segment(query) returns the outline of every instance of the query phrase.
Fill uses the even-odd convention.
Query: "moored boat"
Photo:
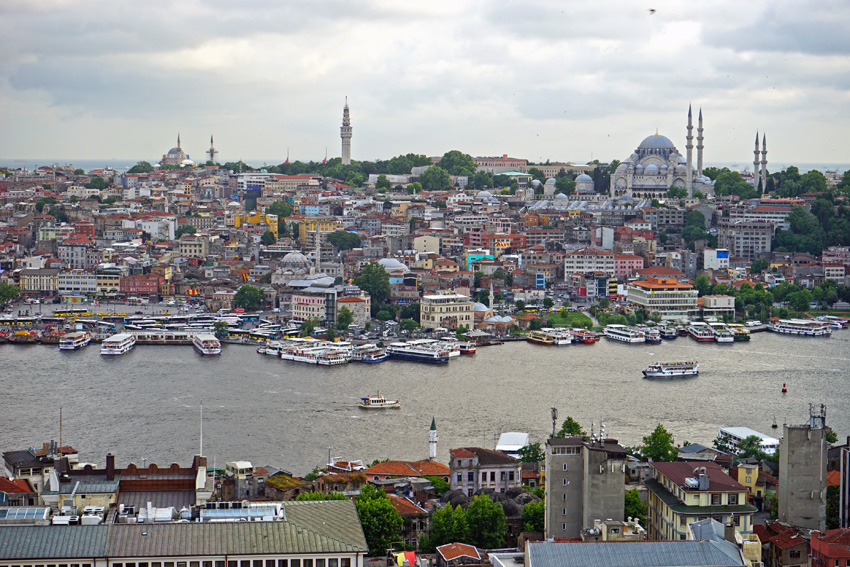
[[[658,328],[661,335],[662,339],[669,340],[675,340],[679,335],[678,331],[675,327],[663,325]]]
[[[544,331],[540,330],[541,331],[532,331],[528,334],[526,338],[527,342],[547,346],[551,346],[555,344],[553,337]]]
[[[120,333],[111,336],[103,341],[101,345],[101,355],[122,355],[131,350],[136,345],[136,337],[132,334],[124,333]]]
[[[734,343],[734,334],[732,330],[727,327],[724,323],[712,323],[708,325],[714,335],[714,340],[718,343]]]
[[[699,363],[696,361],[685,361],[683,362],[660,362],[649,365],[643,372],[644,377],[664,377],[693,376],[698,375],[699,371]]]
[[[594,331],[586,329],[572,328],[573,342],[584,344],[594,344],[598,341],[599,335]]]
[[[74,332],[64,335],[59,344],[59,350],[78,350],[88,345],[91,340],[90,334],[86,332]]]
[[[449,351],[433,346],[412,344],[401,342],[395,342],[387,346],[386,351],[390,358],[431,363],[447,363],[449,359]]]
[[[217,355],[221,354],[222,349],[220,341],[213,335],[209,334],[195,334],[192,343],[196,351],[203,355]]]
[[[706,323],[700,322],[693,322],[687,326],[687,332],[691,337],[699,342],[712,342],[715,340],[713,331]]]
[[[361,398],[361,400],[358,404],[361,408],[368,409],[387,409],[400,408],[400,400],[389,400],[387,399],[379,393],[375,395],[369,395]]]
[[[353,355],[353,360],[359,362],[370,364],[378,363],[382,362],[388,358],[386,351],[375,344],[367,343],[354,348]]]
[[[739,324],[729,324],[728,327],[733,333],[734,341],[737,342],[749,341],[751,337],[750,332],[743,325]]]
[[[604,336],[610,339],[622,342],[631,343],[645,343],[645,336],[643,332],[625,325],[615,324],[610,324],[605,327],[604,332]]]
[[[650,344],[660,344],[662,341],[662,336],[659,330],[655,328],[646,328],[641,330],[643,331],[645,338],[645,343]]]
[[[802,319],[778,319],[770,321],[767,326],[768,330],[776,333],[800,336],[827,337],[831,336],[832,330],[828,322]]]

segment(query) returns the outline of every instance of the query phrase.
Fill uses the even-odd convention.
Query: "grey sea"
[[[524,431],[540,442],[551,432],[550,407],[557,406],[561,419],[571,415],[587,428],[605,423],[607,435],[634,446],[660,422],[675,434],[677,442],[711,443],[719,426],[748,426],[769,435],[781,435],[782,423],[805,423],[810,403],[827,404],[827,422],[842,439],[850,433],[850,330],[838,330],[828,339],[800,338],[758,333],[749,343],[699,344],[685,336],[659,345],[630,345],[604,340],[595,345],[549,347],[517,343],[479,349],[477,355],[453,359],[448,365],[436,366],[391,360],[377,365],[349,364],[336,367],[317,367],[261,356],[248,346],[226,345],[220,357],[202,357],[190,347],[138,346],[125,356],[102,358],[96,345],[75,352],[60,352],[55,345],[1,345],[0,452],[28,447],[59,437],[59,412],[63,410],[63,441],[79,450],[83,461],[103,464],[107,451],[115,454],[117,463],[187,464],[200,448],[200,412],[203,403],[203,452],[218,467],[228,460],[248,460],[257,465],[271,465],[303,474],[327,462],[328,453],[350,459],[418,459],[428,457],[427,433],[433,416],[439,431],[438,459],[446,463],[449,448],[465,446],[493,447],[499,432]],[[699,377],[673,380],[643,380],[641,371],[653,361],[698,360],[702,369]],[[356,407],[360,396],[377,392],[402,401],[402,410],[366,411]]]

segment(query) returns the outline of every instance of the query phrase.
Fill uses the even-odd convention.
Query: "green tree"
[[[555,194],[561,193],[568,196],[572,195],[575,191],[576,187],[576,183],[574,179],[569,176],[565,175],[556,177],[555,184]]]
[[[499,548],[503,546],[507,532],[507,524],[504,510],[500,504],[493,502],[488,495],[480,495],[474,497],[472,502],[466,510],[466,517],[469,528],[469,543],[478,547],[488,549]]]
[[[399,326],[400,330],[410,332],[417,330],[419,327],[418,323],[412,319],[401,319]]]
[[[424,190],[440,190],[450,188],[450,180],[449,173],[438,165],[435,165],[426,170],[420,175],[419,180]]]
[[[81,168],[78,168],[74,170],[74,175],[77,176],[85,175],[85,170]]]
[[[369,550],[371,556],[383,556],[393,543],[401,540],[401,531],[403,524],[403,520],[384,491],[370,484],[366,484],[361,490],[360,495],[356,498],[355,503]]]
[[[640,448],[641,453],[644,458],[657,462],[673,461],[677,458],[678,452],[674,444],[674,439],[673,434],[665,429],[663,425],[659,423],[653,432],[643,438],[643,444]]]
[[[63,223],[68,221],[67,215],[61,207],[57,206],[51,206],[46,214],[53,216],[58,222]]]
[[[362,268],[361,274],[354,279],[353,284],[370,294],[373,315],[377,313],[379,306],[387,302],[390,296],[390,292],[389,275],[384,266],[376,262],[371,262]]]
[[[551,309],[554,305],[554,300],[549,297],[545,297],[543,301],[543,306],[546,310]]]
[[[353,321],[353,314],[349,308],[343,306],[339,311],[337,317],[337,327],[341,330],[347,330]]]
[[[295,500],[298,501],[314,501],[337,500],[348,500],[349,497],[339,492],[335,491],[328,493],[319,492],[315,491],[305,492],[298,495]]]
[[[516,310],[519,311],[523,311],[526,307],[526,303],[522,300],[516,300],[515,302]]]
[[[95,176],[91,178],[89,183],[85,184],[85,188],[101,190],[108,188],[109,186],[108,182],[101,177]]]
[[[265,297],[261,289],[251,285],[241,285],[235,294],[233,302],[236,307],[253,310],[265,301]]]
[[[648,509],[646,504],[641,499],[637,488],[633,488],[625,493],[624,519],[630,517],[637,519],[642,526],[646,526],[646,520]]]
[[[696,288],[697,288],[699,296],[703,296],[709,294],[711,288],[711,284],[709,278],[704,274],[702,274],[696,278],[694,282]]]
[[[437,165],[444,170],[450,175],[457,176],[464,176],[473,177],[476,169],[476,165],[472,157],[457,150],[451,150],[442,156]]]
[[[522,447],[518,451],[520,459],[524,462],[531,463],[543,461],[545,457],[545,453],[540,442],[535,442]]]
[[[488,188],[492,188],[494,184],[493,178],[490,174],[483,170],[477,170],[472,179],[472,183],[476,189],[481,190]]]
[[[667,192],[667,197],[671,199],[676,199],[688,197],[688,193],[687,189],[679,187],[670,187]]]
[[[787,301],[796,312],[801,313],[808,310],[813,299],[812,292],[807,289],[801,289],[792,293],[787,296]]]
[[[150,163],[146,161],[140,161],[130,168],[127,173],[131,174],[146,173],[151,173],[154,169]]]
[[[830,444],[835,444],[838,440],[837,434],[834,431],[830,429],[826,434],[825,436],[825,440]]]
[[[608,309],[610,306],[610,300],[606,298],[603,297],[598,300],[598,304],[601,309]]]
[[[756,458],[763,457],[764,455],[760,448],[761,438],[755,435],[751,435],[743,439],[737,443],[736,450],[737,456],[740,458]]]
[[[361,240],[359,236],[355,233],[347,231],[337,231],[327,235],[327,241],[334,246],[340,251],[353,249],[359,247]]]
[[[380,174],[375,184],[375,189],[390,189],[391,184],[386,175],[384,174]]]
[[[5,302],[14,300],[18,298],[20,294],[20,290],[19,286],[12,284],[0,283],[0,302]]]
[[[420,324],[420,303],[412,303],[401,307],[400,314],[400,319],[411,319]]]
[[[768,261],[764,259],[759,259],[752,262],[750,268],[751,273],[757,274],[762,272],[766,270],[769,266]]]
[[[392,312],[386,309],[379,309],[375,315],[378,320],[384,322],[391,320],[393,316]]]
[[[429,547],[432,549],[448,543],[469,541],[469,528],[466,513],[460,506],[452,507],[450,503],[443,508],[435,511],[431,520],[431,527],[428,536]]]
[[[175,239],[179,239],[185,234],[196,234],[196,230],[194,226],[188,224],[188,223],[180,226],[175,232]]]
[[[450,486],[448,482],[442,478],[437,476],[425,476],[424,478],[431,482],[435,492],[440,495],[450,490]]]
[[[524,505],[522,510],[521,519],[523,526],[523,531],[528,532],[541,532],[544,530],[545,518],[545,505],[543,501],[537,502],[530,502]]]
[[[274,235],[271,231],[267,230],[261,235],[261,242],[268,246],[272,245],[277,241]]]
[[[224,321],[217,321],[214,325],[214,332],[217,337],[222,337],[226,334],[228,327],[228,323]]]
[[[840,527],[840,485],[832,485],[827,487],[826,514],[826,527],[828,530],[835,529]]]
[[[302,322],[300,329],[300,333],[302,337],[311,336],[315,330],[318,325],[317,319],[313,318],[309,318]]]
[[[580,424],[569,415],[562,423],[560,430],[555,435],[556,438],[564,438],[568,436],[583,437],[587,435],[586,431],[582,428]]]
[[[264,213],[269,214],[276,215],[278,219],[278,234],[281,236],[286,236],[289,232],[287,227],[286,218],[292,215],[293,207],[289,202],[283,200],[279,200],[264,208]]]

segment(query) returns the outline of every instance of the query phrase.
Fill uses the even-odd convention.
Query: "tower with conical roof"
[[[432,417],[432,421],[429,432],[429,459],[432,460],[436,459],[437,444],[438,440],[438,436],[434,417]]]
[[[760,156],[759,141],[758,130],[755,137],[754,156],[754,163],[753,161],[754,168],[753,173],[754,177],[753,182],[753,186],[757,191],[761,191],[760,174]]]
[[[210,145],[210,149],[206,152],[209,156],[209,160],[215,163],[216,156],[219,152],[215,149],[213,136],[211,135]]]
[[[341,129],[341,149],[342,165],[350,165],[351,161],[351,147],[352,129],[350,121],[349,108],[346,96],[346,100],[343,113],[343,119]]]
[[[762,194],[766,192],[767,184],[767,158],[766,139],[766,135],[767,134],[763,133],[762,143],[761,162],[761,186],[762,184],[761,192]]]
[[[686,181],[686,186],[688,190],[688,194],[691,198],[693,195],[693,175],[692,171],[693,163],[693,135],[692,112],[691,106],[689,104],[686,143],[686,158],[687,162]]]
[[[699,112],[697,134],[697,176],[700,177],[703,175],[703,147],[704,149],[703,140],[703,122],[702,111],[700,107]]]

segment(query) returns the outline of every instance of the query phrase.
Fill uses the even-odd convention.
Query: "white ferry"
[[[382,349],[375,344],[367,343],[354,348],[353,356],[353,360],[359,362],[371,364],[383,362],[388,356],[385,350]]]
[[[265,345],[263,345],[257,348],[257,352],[260,354],[278,357],[280,355],[280,351],[283,345],[277,341],[273,341]]]
[[[220,341],[213,335],[209,334],[196,334],[193,338],[193,346],[201,355],[220,355],[222,350]]]
[[[387,346],[386,351],[389,357],[420,362],[435,363],[447,363],[449,359],[449,351],[441,348],[424,345],[418,345],[401,342],[395,342]]]
[[[643,372],[644,377],[664,377],[693,376],[698,375],[699,371],[699,363],[696,361],[687,361],[685,362],[661,362],[649,365]]]
[[[845,318],[834,316],[827,315],[824,315],[814,318],[819,321],[823,321],[829,323],[832,329],[846,329],[850,326],[850,322]]]
[[[603,335],[610,339],[628,343],[645,343],[645,336],[643,332],[625,325],[611,324],[605,327]]]
[[[331,347],[324,349],[324,352],[319,353],[317,357],[317,365],[329,366],[345,364],[352,360],[352,354],[342,349],[338,349]]]
[[[362,398],[358,405],[362,408],[367,409],[385,409],[400,408],[400,400],[389,400],[378,393],[377,395],[370,395]]]
[[[739,324],[728,324],[727,327],[732,331],[735,342],[740,342],[749,341],[751,337],[750,332],[743,325]]]
[[[816,320],[794,319],[780,319],[768,323],[767,328],[770,331],[782,334],[786,334],[802,336],[807,336],[830,337],[832,330],[830,323]]]
[[[59,350],[77,350],[86,346],[90,343],[91,337],[88,332],[73,332],[63,336],[59,344]]]
[[[648,344],[660,344],[662,341],[662,337],[661,332],[656,328],[649,327],[642,329],[645,337],[645,342]]]
[[[543,328],[542,331],[546,334],[552,337],[554,346],[565,346],[570,345],[573,341],[573,334],[571,330],[567,328]]]
[[[125,333],[120,333],[111,336],[103,341],[101,345],[101,355],[122,355],[131,350],[136,345],[136,338],[134,335]]]
[[[709,326],[714,334],[714,340],[718,343],[733,343],[735,340],[734,332],[723,323],[710,323]]]
[[[692,322],[687,327],[687,332],[691,337],[699,342],[713,342],[715,339],[714,333],[709,325],[703,322]]]

